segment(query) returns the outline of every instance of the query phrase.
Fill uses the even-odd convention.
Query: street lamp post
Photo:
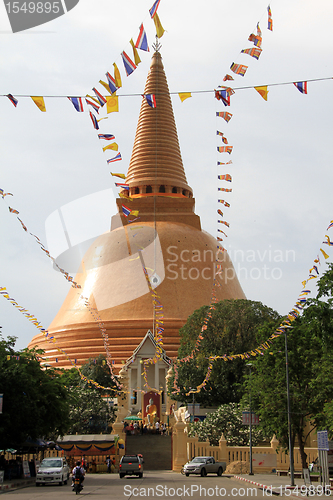
[[[249,377],[250,382],[249,401],[249,410],[250,415],[249,426],[249,449],[250,453],[249,454],[250,470],[249,475],[254,475],[253,471],[252,450],[252,417],[251,398],[251,370],[252,364],[248,362],[246,366],[249,366],[249,371],[250,379]]]
[[[291,420],[290,399],[289,376],[288,354],[287,337],[286,329],[284,333],[285,335],[285,349],[286,371],[286,375],[287,397],[287,403],[288,425],[289,448],[290,471],[290,476],[291,486],[295,486],[294,477],[294,466],[293,453],[291,437]]]

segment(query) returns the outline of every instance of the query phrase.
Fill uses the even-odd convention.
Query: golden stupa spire
[[[154,46],[155,50],[152,59],[144,91],[132,154],[126,180],[130,187],[130,196],[137,194],[141,195],[159,193],[177,193],[188,198],[193,196],[192,189],[188,186],[181,155],[177,132],[170,95],[161,55],[159,51],[158,41]],[[150,107],[145,97],[146,94],[154,94],[156,102],[156,108]]]

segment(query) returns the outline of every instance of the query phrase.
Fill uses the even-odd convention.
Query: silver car
[[[52,484],[57,483],[60,485],[67,484],[69,477],[70,472],[68,464],[65,458],[61,457],[52,457],[43,459],[43,460],[38,468],[36,476],[36,486],[39,486],[41,484]]]

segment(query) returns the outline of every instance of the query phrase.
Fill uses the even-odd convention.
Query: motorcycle
[[[74,484],[73,491],[75,491],[76,495],[80,493],[82,489],[82,485],[80,479],[81,478],[75,478],[74,480]]]

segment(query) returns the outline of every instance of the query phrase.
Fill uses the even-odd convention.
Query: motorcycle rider
[[[81,466],[81,462],[79,461],[77,461],[75,466],[72,471],[72,485],[73,489],[74,487],[75,478],[78,477],[80,478],[80,483],[82,489],[83,487],[83,483],[85,476],[85,471],[83,467]]]

